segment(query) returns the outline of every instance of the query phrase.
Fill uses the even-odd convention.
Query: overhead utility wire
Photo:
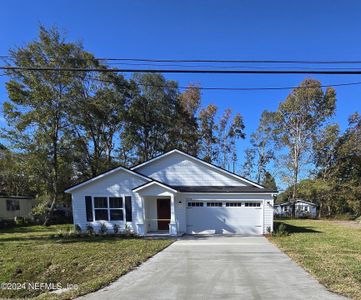
[[[361,64],[361,60],[251,60],[229,59],[166,59],[144,58],[105,58],[101,57],[94,59],[101,61],[124,61],[147,62],[185,62],[196,63],[194,62],[201,63],[244,63],[249,64],[256,63],[275,64],[279,63],[280,64]],[[0,55],[0,58],[10,58],[10,55]],[[77,60],[79,58],[73,58]]]
[[[194,87],[199,89],[202,90],[210,90],[233,91],[244,91],[267,90],[282,90],[303,89],[310,89],[315,87],[310,86],[306,86],[302,87],[298,86],[271,87],[211,87],[189,86],[177,86],[177,88],[182,89],[189,89],[190,87]],[[349,86],[356,85],[361,85],[361,81],[357,82],[342,83],[334,84],[327,84],[319,86],[322,88],[333,87]],[[148,87],[165,88],[170,86],[162,85],[157,85],[137,83],[135,85]],[[114,83],[114,81],[109,80],[105,80],[91,77],[90,79],[102,82],[110,83]]]
[[[195,63],[193,62],[204,63],[264,63],[277,64],[275,63],[286,64],[361,64],[361,61],[355,60],[339,60],[341,61],[335,60],[326,61],[318,60],[232,60],[208,59],[155,59],[149,58],[151,59],[143,58],[96,58],[97,60],[104,61],[128,61],[151,62],[190,62]]]
[[[194,86],[202,90],[218,90],[225,91],[229,90],[230,91],[234,90],[235,91],[244,91],[265,90],[283,90],[300,89],[304,89],[313,88],[311,87],[290,86],[278,87],[202,87]],[[332,87],[350,86],[355,85],[361,85],[361,81],[357,82],[340,83],[336,84],[329,84],[321,85],[321,88]],[[138,86],[150,86],[162,88],[168,87],[164,85],[162,86],[147,84],[145,84],[137,83]],[[110,83],[114,83],[114,81],[108,80],[104,80],[96,78],[91,77],[90,79],[102,82]],[[191,86],[178,86],[179,89],[187,89]],[[0,75],[1,76],[5,76],[8,74],[4,73]]]
[[[92,72],[115,73],[121,72],[126,73],[189,73],[200,74],[198,73],[207,74],[314,74],[337,75],[361,75],[361,70],[250,70],[252,69],[244,70],[200,70],[178,69],[139,69],[117,68],[108,69],[90,68],[65,68],[43,67],[28,67],[6,66],[1,66],[0,69],[5,70],[15,70],[38,71],[48,71],[71,72]]]

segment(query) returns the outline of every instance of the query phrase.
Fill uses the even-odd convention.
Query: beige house
[[[0,195],[0,220],[12,220],[16,217],[32,218],[32,209],[35,205],[35,198],[28,196],[6,196]]]

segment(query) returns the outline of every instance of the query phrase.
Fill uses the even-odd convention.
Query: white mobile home
[[[295,216],[298,217],[307,217],[316,218],[317,216],[317,205],[314,203],[300,199],[297,199],[295,203]],[[274,214],[277,216],[292,216],[293,207],[293,203],[289,202],[285,202],[280,204],[274,205]]]

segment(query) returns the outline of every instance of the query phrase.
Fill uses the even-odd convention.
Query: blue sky
[[[361,60],[361,1],[312,1],[308,0],[298,1],[201,1],[162,1],[139,0],[123,1],[19,1],[2,1],[2,15],[0,19],[0,55],[6,55],[9,48],[22,45],[37,37],[39,24],[50,26],[54,25],[65,31],[69,40],[79,40],[83,42],[85,49],[94,53],[98,57],[138,57],[147,58],[212,59],[341,60]],[[285,99],[289,91],[204,91],[202,95],[204,106],[210,103],[216,104],[222,109],[230,107],[244,116],[247,136],[257,127],[261,112],[266,109],[275,111],[279,102]],[[203,86],[250,86],[254,87],[271,86],[296,86],[308,75],[217,75],[179,74],[165,77],[178,80],[180,84],[198,83]],[[337,113],[335,119],[344,130],[349,115],[356,111],[361,111],[361,85],[337,88]],[[325,84],[361,81],[361,75],[353,76],[318,75],[314,76]],[[4,84],[6,78],[0,76],[0,103],[8,98]],[[249,143],[248,138],[239,144],[239,153],[243,158],[243,152]]]

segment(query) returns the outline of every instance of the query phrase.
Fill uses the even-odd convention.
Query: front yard
[[[270,240],[317,279],[321,283],[327,287],[331,291],[356,299],[361,299],[361,226],[349,226],[335,221],[315,220],[280,220],[275,222],[277,227],[281,223],[286,224],[286,229],[290,234],[286,236],[271,236]]]
[[[59,225],[46,228],[40,226],[22,227],[14,229],[0,230],[0,281],[3,285],[0,289],[0,298],[27,298],[37,296],[44,299],[67,299],[96,290],[105,286],[172,243],[172,240],[146,240],[138,238],[106,237],[58,238],[52,236],[60,229],[65,229],[71,225]],[[40,284],[45,284],[60,284],[62,288],[73,285],[79,286],[61,294],[44,294],[44,285],[39,290]],[[4,283],[19,283],[16,289],[5,289]]]

